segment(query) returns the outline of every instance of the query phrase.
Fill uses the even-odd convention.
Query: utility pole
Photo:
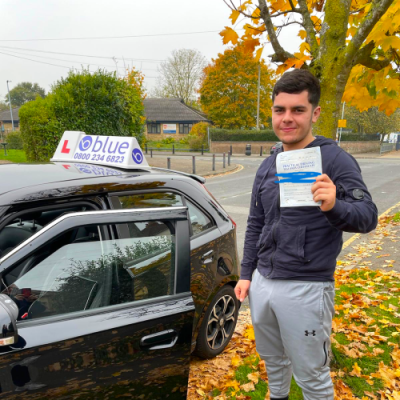
[[[340,128],[339,135],[339,140],[338,144],[340,148],[340,146],[342,133],[342,129],[344,128],[340,127],[339,130]],[[345,102],[343,102],[342,115],[341,119],[343,120],[344,118]]]
[[[12,82],[7,80],[7,85],[9,101],[10,108],[10,112],[12,124],[12,131],[15,131],[13,118],[12,109],[11,99],[10,94],[9,87],[8,83],[10,82]]]
[[[257,105],[257,130],[259,130],[260,129],[259,118],[260,99],[260,63],[258,63],[258,82]]]

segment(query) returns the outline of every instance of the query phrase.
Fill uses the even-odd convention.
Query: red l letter
[[[64,153],[69,154],[70,150],[71,149],[67,148],[68,144],[68,140],[65,140],[63,147],[61,151],[61,153]]]

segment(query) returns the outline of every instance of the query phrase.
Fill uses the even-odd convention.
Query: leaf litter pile
[[[335,313],[332,332],[331,374],[334,384],[336,399],[388,400],[400,400],[400,273],[393,270],[396,260],[392,259],[390,253],[383,253],[385,243],[400,243],[400,213],[390,216],[381,218],[372,238],[353,247],[354,251],[346,255],[343,261],[338,261],[335,277],[336,281]],[[257,354],[249,309],[240,312],[237,328],[228,346],[222,354],[211,360],[192,359],[188,395],[188,399],[213,399],[217,400],[234,399],[261,399],[268,398],[268,381],[264,363]],[[302,400],[301,391],[292,380],[290,400]]]

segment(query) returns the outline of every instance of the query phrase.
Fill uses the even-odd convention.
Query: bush
[[[22,150],[23,148],[23,141],[22,136],[20,132],[12,132],[8,134],[6,138],[6,142],[8,143],[8,148],[11,149],[18,150]]]
[[[234,130],[212,128],[214,129],[210,129],[210,137],[212,141],[275,141],[279,141],[273,130],[259,130],[261,131],[254,130],[250,130],[232,129]]]
[[[85,132],[86,134],[112,136],[135,136],[141,146],[142,145],[144,122],[143,94],[140,81],[135,86],[134,82],[117,78],[115,73],[110,73],[99,70],[93,73],[88,70],[81,71],[71,71],[67,78],[63,78],[52,87],[52,92],[44,99],[39,98],[24,105],[20,111],[21,129],[28,160],[33,161],[47,161],[53,154],[64,131],[68,130]]]
[[[190,134],[188,136],[188,142],[190,149],[196,150],[200,150],[203,145],[205,149],[207,146],[207,140],[204,141],[204,138],[202,137]]]
[[[45,99],[39,97],[34,101],[29,102],[22,106],[19,111],[21,130],[21,134],[24,144],[24,148],[28,161],[48,161],[54,152],[62,135],[62,127],[55,117],[52,105],[52,96],[48,95]]]
[[[210,125],[209,124],[204,122],[201,122],[194,125],[193,126],[187,139],[190,149],[198,150],[202,148],[202,145],[205,149],[207,147],[208,141],[207,129]]]
[[[193,135],[207,138],[207,128],[211,125],[208,123],[204,122],[200,122],[198,123],[193,125],[192,130],[191,128],[190,134]]]
[[[175,139],[172,137],[167,137],[163,139],[162,138],[161,143],[166,144],[170,144],[175,143]]]
[[[185,138],[181,138],[179,141],[180,144],[188,144],[188,137],[183,137]]]

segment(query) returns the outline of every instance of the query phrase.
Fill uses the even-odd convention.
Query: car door
[[[211,301],[211,295],[218,290],[220,282],[223,278],[217,271],[218,263],[218,245],[221,235],[220,231],[210,215],[209,215],[197,205],[186,197],[178,193],[166,189],[164,190],[146,190],[131,192],[122,192],[114,193],[109,197],[110,201],[111,207],[115,209],[135,209],[139,207],[179,207],[184,205],[188,207],[189,221],[191,257],[191,291],[196,307],[196,311],[194,325],[196,327],[206,305],[207,301]],[[129,233],[121,228],[120,233],[121,237]],[[198,332],[194,332],[194,338],[193,345],[195,345],[195,340]]]
[[[33,399],[108,399],[122,397],[146,399],[186,399],[194,308],[190,287],[190,249],[187,207],[169,207],[167,208],[82,212],[63,215],[17,247],[0,260],[1,282],[8,282],[4,278],[16,268],[21,272],[13,284],[2,289],[18,304],[18,343],[0,348],[0,398],[19,399],[26,397]],[[117,233],[119,227],[128,225],[131,236],[120,239]]]

